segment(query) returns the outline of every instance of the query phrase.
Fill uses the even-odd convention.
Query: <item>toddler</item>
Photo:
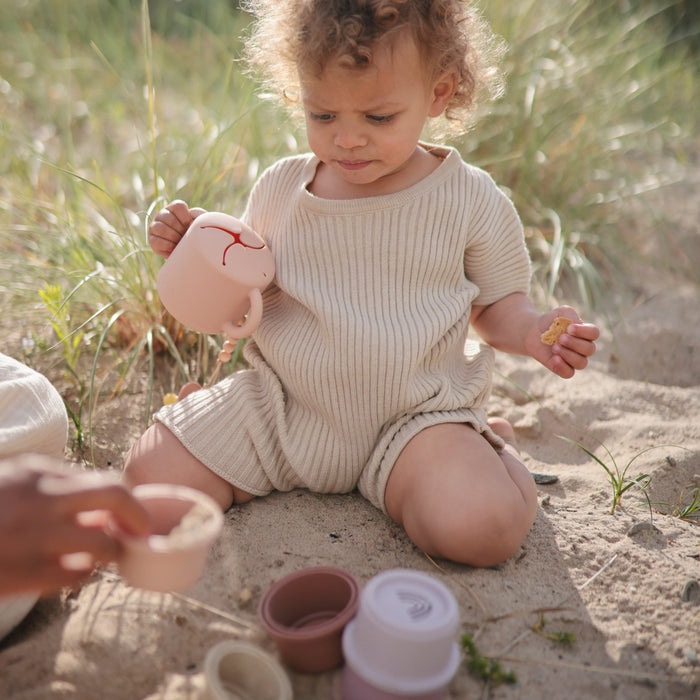
[[[490,72],[478,47],[486,29],[469,6],[459,0],[257,0],[247,3],[257,18],[248,54],[303,112],[311,153],[283,159],[267,170],[255,185],[242,218],[265,239],[275,258],[276,278],[264,293],[264,318],[244,349],[250,367],[159,410],[154,423],[126,455],[125,480],[132,484],[150,481],[180,482],[210,493],[224,508],[273,491],[303,487],[319,492],[347,492],[355,488],[402,526],[415,544],[430,555],[486,567],[506,559],[518,549],[536,517],[536,487],[515,446],[512,428],[505,420],[486,417],[494,349],[533,357],[564,379],[586,366],[599,331],[567,306],[540,314],[528,297],[530,266],[521,224],[512,204],[485,172],[465,163],[455,149],[427,144],[419,139],[428,119],[445,114],[453,121],[464,117]],[[166,258],[200,210],[176,200],[156,215],[148,232],[152,249]],[[551,347],[539,339],[557,315],[572,319],[566,333]],[[485,344],[466,343],[470,324]]]

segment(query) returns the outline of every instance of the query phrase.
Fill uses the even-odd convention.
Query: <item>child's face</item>
[[[373,64],[363,69],[350,69],[331,60],[319,77],[308,77],[302,80],[302,95],[309,146],[322,162],[316,180],[323,180],[322,192],[339,198],[377,195],[397,191],[417,182],[427,174],[426,152],[416,146],[427,117],[441,114],[456,88],[453,74],[449,72],[429,83],[415,44],[407,35],[398,36],[391,48],[381,47],[374,52]]]

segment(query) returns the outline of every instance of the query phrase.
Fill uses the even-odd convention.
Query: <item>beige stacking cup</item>
[[[205,660],[204,671],[206,686],[203,700],[292,700],[293,694],[290,682],[284,671],[274,658],[254,645],[235,640],[221,642],[210,649]]]
[[[122,577],[132,586],[160,592],[181,591],[186,590],[195,584],[202,574],[210,548],[220,533],[223,525],[223,513],[217,503],[207,495],[197,490],[178,484],[141,484],[133,488],[132,493],[148,513],[151,521],[151,534],[146,537],[135,537],[120,531],[115,534],[122,544],[123,552],[117,563]]]

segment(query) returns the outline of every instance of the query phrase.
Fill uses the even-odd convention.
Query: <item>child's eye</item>
[[[323,122],[327,122],[332,120],[333,116],[332,114],[322,113],[316,113],[310,112],[309,115],[312,120]]]
[[[392,114],[388,115],[366,115],[368,120],[376,123],[383,124],[387,123],[393,120],[395,115]]]

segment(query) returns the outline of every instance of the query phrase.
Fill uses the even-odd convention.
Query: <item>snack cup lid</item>
[[[421,572],[404,569],[394,569],[383,572],[369,581],[362,592],[357,616],[346,628],[343,635],[343,650],[346,661],[353,671],[376,688],[408,696],[431,692],[449,683],[459,665],[460,655],[456,640],[459,612],[456,600],[448,588],[435,578]]]
[[[439,580],[422,572],[405,569],[392,569],[379,574],[369,581],[361,595],[361,606],[363,614],[380,622],[384,629],[402,638],[409,635],[411,639],[429,642],[454,637],[459,619],[459,610],[454,596]]]

